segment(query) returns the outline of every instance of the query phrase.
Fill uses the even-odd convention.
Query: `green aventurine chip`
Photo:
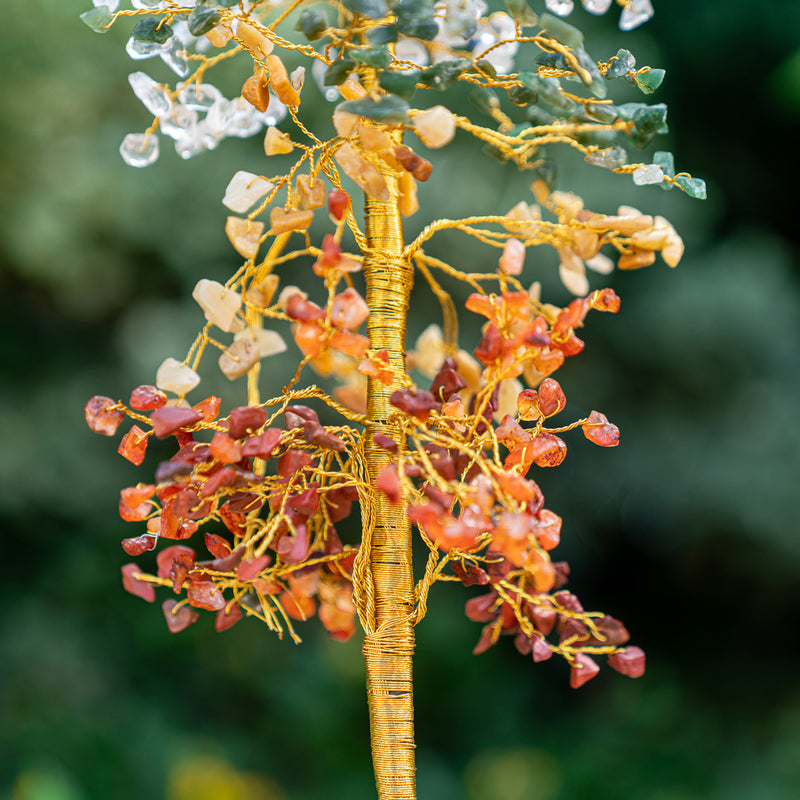
[[[675,177],[674,155],[668,151],[656,151],[653,155],[652,163],[660,167],[665,175],[670,178]],[[664,181],[660,184],[663,190],[673,190],[673,184],[668,181]]]
[[[449,60],[442,61],[433,66],[421,71],[419,75],[419,81],[429,87],[437,89],[444,89],[451,85],[453,82],[471,66],[471,62],[465,58],[458,58]]]
[[[543,13],[540,18],[539,23],[544,31],[560,42],[574,50],[583,46],[583,35],[581,31],[559,18],[547,13]]]
[[[328,24],[325,14],[320,9],[305,9],[301,13],[295,25],[295,30],[303,33],[310,42],[319,39],[327,28]]]
[[[214,10],[197,7],[192,10],[187,19],[187,23],[190,33],[195,36],[201,36],[214,28],[221,19],[220,13]]]
[[[345,59],[341,58],[334,61],[326,70],[323,79],[324,86],[337,86],[342,84],[346,79],[355,66],[355,62],[350,59]]]
[[[385,0],[342,0],[342,4],[351,12],[374,19],[378,19],[387,15],[389,10]]]
[[[374,67],[383,70],[387,69],[391,63],[392,58],[388,48],[385,46],[367,47],[360,49],[350,49],[349,54],[352,59],[367,66]]]
[[[665,70],[651,68],[647,71],[637,75],[633,78],[635,82],[644,94],[652,94],[661,84],[665,76]]]
[[[142,42],[162,44],[172,37],[173,33],[171,26],[162,20],[151,17],[147,17],[139,21],[135,26],[132,32],[133,38]]]
[[[107,6],[99,6],[80,14],[80,19],[89,27],[94,31],[100,33],[104,33],[108,30],[107,26],[112,22],[112,15]]]
[[[393,123],[402,123],[407,121],[409,105],[405,100],[394,95],[382,95],[376,99],[365,97],[344,102],[337,106],[337,110],[364,117],[380,122]]]
[[[701,179],[683,175],[677,175],[675,178],[675,184],[691,197],[697,199],[707,199],[707,191],[705,182]]]
[[[528,4],[527,0],[505,0],[506,7],[510,15],[519,22],[520,26],[525,27],[534,26],[538,24],[538,18]]]
[[[402,98],[409,99],[414,92],[418,81],[418,72],[385,71],[378,76],[379,82],[383,89]]]

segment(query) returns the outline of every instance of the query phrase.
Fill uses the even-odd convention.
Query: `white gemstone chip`
[[[566,267],[563,263],[559,265],[559,276],[566,289],[576,296],[585,296],[589,291],[589,283],[588,279],[584,273],[576,272]]]
[[[207,112],[214,103],[223,98],[222,92],[215,85],[206,83],[198,85],[197,83],[193,82],[181,88],[178,93],[178,99],[184,107],[197,111]]]
[[[217,361],[221,370],[229,380],[233,380],[243,375],[260,360],[260,350],[256,341],[249,336],[236,339],[223,353]]]
[[[560,16],[567,16],[573,11],[574,5],[573,0],[545,0],[545,5],[549,11]]]
[[[627,31],[637,27],[646,22],[653,16],[654,10],[650,0],[631,0],[630,4],[624,8],[621,14],[619,22],[619,28],[624,31]]]
[[[236,315],[241,306],[241,298],[239,294],[212,280],[200,279],[193,290],[192,296],[204,312],[207,320],[222,330],[228,332],[240,331],[244,324]]]
[[[274,185],[265,179],[247,171],[237,171],[226,188],[222,203],[233,212],[241,214],[246,213],[258,201],[273,189]]]
[[[119,6],[119,0],[92,0],[94,7],[100,7],[104,6],[108,8],[111,13],[115,12]]]
[[[449,143],[454,137],[456,130],[456,123],[455,118],[451,111],[444,106],[438,105],[421,112],[413,118],[414,131],[420,140],[430,149],[438,149]]]
[[[275,331],[250,327],[236,334],[234,338],[235,341],[239,339],[247,337],[253,340],[259,348],[260,359],[286,351],[287,345],[281,336]]]
[[[585,260],[585,266],[597,273],[605,275],[610,274],[614,269],[614,263],[609,257],[602,253],[597,253],[596,255]]]
[[[586,11],[598,15],[604,14],[609,8],[613,0],[581,0]]]
[[[157,135],[153,133],[129,133],[124,138],[120,146],[120,153],[124,161],[130,166],[141,168],[148,166],[156,161],[159,156],[159,140]]]
[[[196,372],[185,364],[169,356],[162,364],[157,371],[156,380],[156,386],[160,389],[171,392],[177,395],[184,395],[199,384],[200,379]]]
[[[633,180],[635,184],[639,185],[658,184],[663,182],[664,176],[663,170],[660,166],[653,164],[642,167],[638,167],[633,174]]]
[[[160,55],[169,49],[169,40],[162,44],[154,42],[146,42],[140,41],[131,36],[126,43],[126,51],[130,58],[134,60],[143,60],[155,57]]]
[[[299,66],[289,74],[289,78],[292,86],[298,94],[301,92],[305,79],[305,66]]]
[[[139,71],[129,74],[128,79],[134,93],[152,115],[162,117],[168,115],[172,108],[172,101],[167,90],[144,72]]]

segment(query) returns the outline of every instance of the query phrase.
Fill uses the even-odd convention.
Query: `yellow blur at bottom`
[[[170,770],[165,796],[166,800],[286,800],[286,794],[272,781],[258,774],[238,771],[223,759],[204,755],[199,755],[182,759]]]
[[[465,783],[468,797],[475,800],[490,798],[494,800],[555,800],[560,791],[562,783],[559,765],[551,755],[544,751],[532,748],[491,748],[480,752],[469,763],[465,771]]]

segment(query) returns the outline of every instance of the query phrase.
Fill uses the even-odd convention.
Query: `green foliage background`
[[[599,212],[625,202],[668,217],[685,237],[688,256],[675,272],[660,264],[637,274],[614,274],[611,283],[624,300],[621,315],[588,320],[585,352],[560,373],[574,417],[599,407],[623,429],[622,447],[604,452],[575,437],[565,465],[541,477],[549,507],[565,517],[563,556],[573,564],[573,585],[586,605],[621,617],[648,654],[648,674],[634,683],[608,670],[579,692],[569,691],[564,664],[531,665],[506,642],[479,658],[469,654],[479,629],[462,616],[465,589],[437,587],[418,635],[417,690],[419,797],[441,800],[791,800],[800,784],[800,684],[797,679],[800,554],[797,515],[800,302],[796,213],[791,181],[800,110],[800,5],[794,0],[758,4],[741,0],[659,0],[654,21],[630,35],[615,30],[616,13],[600,20],[575,12],[592,54],[606,59],[625,45],[644,63],[667,68],[667,79],[652,100],[668,102],[672,132],[658,146],[675,151],[678,167],[708,179],[710,199],[704,204],[606,175],[561,151],[562,188],[577,190]],[[122,51],[123,31],[95,37],[78,21],[79,0],[5,0],[0,45],[0,329],[2,449],[0,464],[3,572],[0,626],[0,793],[22,800],[75,800],[151,798],[336,800],[373,797],[360,643],[331,644],[313,622],[304,627],[302,647],[278,641],[255,621],[215,635],[209,616],[179,637],[168,636],[159,610],[121,591],[119,540],[131,532],[116,516],[117,491],[145,476],[118,457],[109,441],[90,434],[83,423],[82,404],[95,392],[124,398],[166,355],[182,355],[201,319],[188,294],[198,277],[224,277],[232,266],[219,199],[233,170],[261,169],[260,142],[226,141],[217,152],[183,163],[169,151],[146,172],[127,168],[116,151],[123,135],[148,123],[125,78],[135,68]],[[503,211],[527,195],[527,178],[479,157],[461,138],[438,155],[433,178],[421,191],[423,210],[408,223],[412,234],[433,214]],[[568,299],[552,279],[555,258],[529,255],[526,279],[541,275],[556,302]],[[412,335],[431,320],[436,310],[423,290],[415,295]],[[448,258],[481,267],[468,243],[442,239]],[[457,180],[475,191],[450,194]]]

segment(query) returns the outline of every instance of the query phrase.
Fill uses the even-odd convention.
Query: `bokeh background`
[[[598,407],[623,429],[622,446],[606,452],[575,436],[565,465],[540,477],[550,507],[565,517],[563,556],[572,563],[573,587],[587,605],[621,617],[648,655],[648,674],[635,682],[607,670],[577,693],[568,688],[567,666],[555,660],[535,667],[506,641],[478,658],[470,653],[480,629],[462,615],[468,591],[450,584],[436,587],[418,637],[416,680],[419,797],[443,800],[792,800],[800,791],[798,450],[800,291],[794,169],[800,107],[800,5],[794,0],[660,0],[653,22],[628,35],[615,30],[616,13],[597,19],[576,11],[591,53],[606,59],[625,45],[645,64],[667,68],[667,79],[650,102],[668,102],[672,132],[656,146],[674,151],[678,165],[709,182],[706,203],[604,173],[559,150],[562,188],[577,190],[599,212],[626,202],[666,216],[686,238],[687,256],[674,272],[660,263],[640,273],[611,276],[624,305],[619,316],[594,315],[586,326],[587,351],[559,372],[574,417]],[[259,141],[226,141],[217,151],[183,163],[170,151],[148,170],[126,168],[116,150],[125,133],[147,127],[146,113],[129,90],[123,30],[96,37],[79,20],[81,0],[5,0],[0,40],[0,275],[2,598],[0,617],[0,794],[22,800],[164,799],[169,800],[331,800],[373,797],[360,643],[332,644],[315,622],[301,627],[302,646],[276,639],[254,620],[215,635],[209,615],[179,637],[167,634],[160,611],[121,590],[119,539],[134,534],[116,516],[117,491],[146,476],[116,455],[112,441],[90,434],[83,421],[82,404],[94,393],[125,397],[132,386],[153,381],[154,367],[167,355],[182,356],[201,320],[189,292],[199,277],[225,278],[232,266],[220,198],[235,169],[264,170]],[[475,146],[461,138],[437,155],[434,177],[422,190],[423,210],[408,222],[412,235],[433,215],[504,211],[528,195],[527,178],[478,155]],[[436,243],[453,262],[481,269],[493,258],[456,237]],[[569,299],[555,283],[553,254],[529,255],[526,278],[540,277],[555,302]],[[436,308],[422,288],[415,293],[412,337],[436,316]],[[322,125],[328,109],[308,82],[304,103]],[[279,387],[288,359],[271,361],[269,379]],[[234,72],[220,78],[224,89],[243,79]],[[476,330],[465,327],[464,340],[475,344]],[[169,80],[160,62],[152,77]]]

